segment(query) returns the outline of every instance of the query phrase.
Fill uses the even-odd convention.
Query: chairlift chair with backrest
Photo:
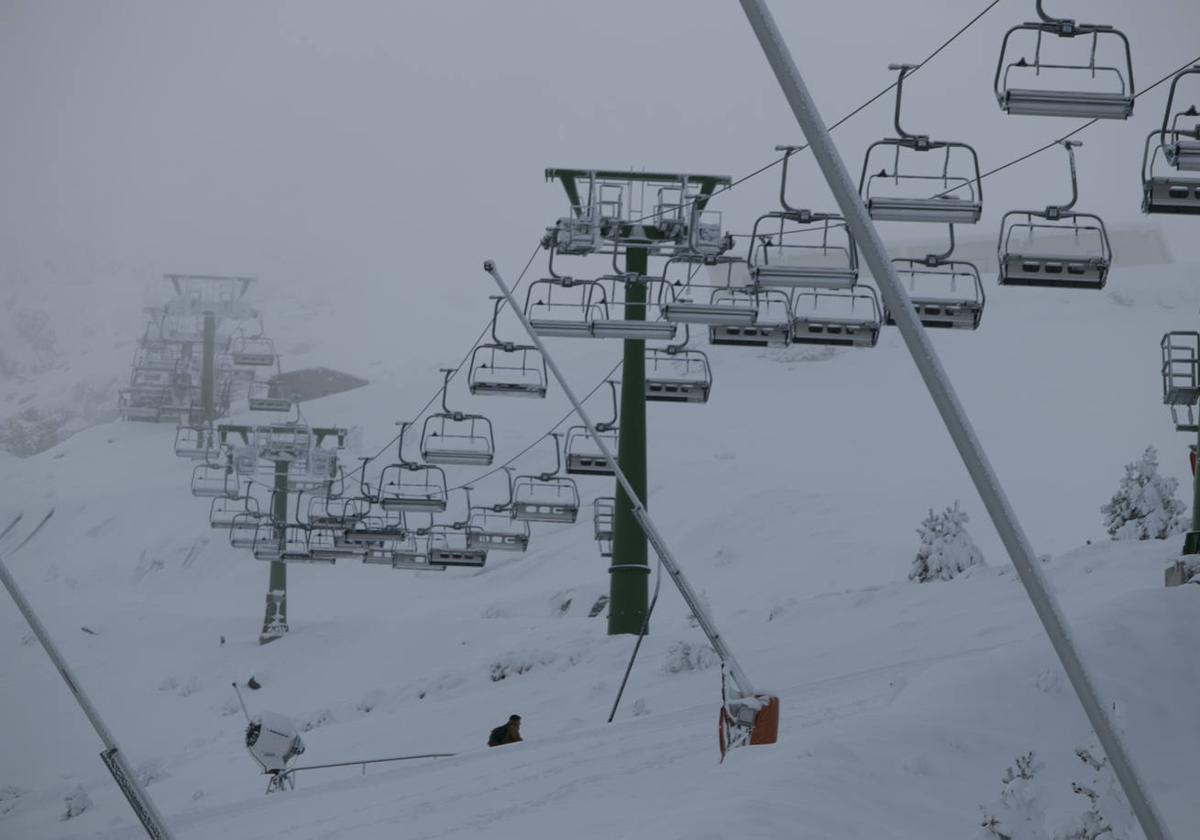
[[[842,215],[794,207],[788,204],[786,194],[789,158],[801,147],[791,146],[775,146],[776,150],[785,152],[781,168],[780,201],[782,209],[769,211],[756,219],[751,233],[748,259],[751,279],[761,287],[804,288],[854,288],[859,275],[857,246]]]
[[[598,445],[591,436],[587,426],[580,424],[569,428],[564,439],[565,471],[571,475],[614,476],[615,472]],[[616,452],[618,447],[618,404],[616,384],[613,380],[607,380],[611,395],[611,419],[606,422],[595,423],[595,428],[612,452]]]
[[[293,406],[291,398],[282,395],[281,386],[270,381],[253,381],[248,384],[248,406],[251,411],[290,412]]]
[[[910,300],[921,323],[928,328],[977,329],[980,323],[985,303],[985,296],[978,268],[971,262],[950,259],[955,247],[954,227],[949,225],[950,246],[944,253],[927,255],[924,259],[893,259],[892,263],[900,280],[907,286]],[[895,324],[892,311],[886,310],[886,324]]]
[[[595,280],[580,280],[565,276],[553,276],[533,281],[527,289],[525,307],[525,313],[532,329],[539,337],[593,338],[592,325],[594,320],[608,319],[608,300],[603,286]]]
[[[174,444],[175,456],[196,460],[202,459],[206,460],[213,456],[219,447],[216,434],[211,424],[183,425],[177,427]]]
[[[276,365],[278,358],[273,340],[262,335],[254,336],[237,335],[231,338],[229,348],[232,364],[236,366],[247,367],[268,367]]]
[[[1200,80],[1200,64],[1178,72],[1172,80],[1161,128],[1151,133],[1147,138],[1142,167],[1143,193],[1142,210],[1147,213],[1176,214],[1200,214],[1200,174],[1186,175],[1182,173],[1200,173],[1200,111],[1194,103],[1185,108],[1175,104],[1179,82],[1186,77],[1193,76]]]
[[[495,304],[491,328],[492,342],[479,345],[472,352],[468,369],[468,388],[471,395],[484,396],[493,395],[544,398],[547,392],[548,376],[546,361],[536,346],[503,341],[498,336],[497,321],[505,299],[501,296],[493,296]]]
[[[1197,405],[1200,401],[1200,333],[1192,331],[1173,331],[1165,334],[1161,340],[1163,403],[1169,407],[1177,431],[1197,431]]]
[[[1064,205],[1050,206],[1043,211],[1009,211],[1003,216],[998,247],[999,281],[1001,285],[1103,289],[1112,261],[1112,250],[1104,223],[1098,215],[1073,211],[1078,195],[1074,148],[1081,145],[1079,141],[1065,140],[1060,143],[1068,152],[1072,190],[1071,200]]]
[[[510,469],[505,467],[509,496],[508,501],[488,506],[484,505],[470,506],[470,487],[464,488],[468,495],[467,545],[471,547],[494,551],[525,552],[528,547],[530,536],[529,522],[513,519],[511,511],[512,505],[512,477]]]
[[[791,343],[798,344],[836,346],[873,347],[877,344],[883,320],[877,294],[872,287],[861,284],[851,289],[827,289],[823,288],[797,289],[793,292],[792,307]]]
[[[702,351],[687,347],[690,337],[690,325],[684,323],[684,341],[662,347],[646,348],[645,400],[655,402],[704,403],[708,401],[713,382],[712,370],[707,355]]]
[[[438,466],[407,461],[403,454],[404,435],[410,424],[403,422],[398,445],[398,462],[384,467],[379,476],[379,483],[374,497],[382,510],[389,512],[404,511],[431,513],[440,513],[447,509],[447,485],[444,471]]]
[[[664,319],[675,323],[708,326],[752,326],[757,318],[757,308],[751,305],[736,307],[712,302],[713,295],[719,289],[733,287],[732,274],[735,265],[745,265],[745,259],[738,257],[722,258],[711,262],[684,257],[673,257],[665,262],[659,307]],[[723,265],[726,271],[725,283],[716,286],[692,283],[695,274],[701,267],[718,268]],[[686,283],[668,280],[670,269],[676,265],[685,265],[688,269]]]
[[[447,567],[465,567],[476,568],[483,567],[486,563],[488,552],[486,548],[471,544],[470,529],[465,522],[452,524],[440,524],[430,527],[428,537],[428,555],[430,563]]]
[[[571,524],[576,521],[580,505],[578,489],[574,481],[558,474],[562,467],[558,433],[551,433],[556,457],[556,465],[553,471],[519,476],[513,481],[512,502],[512,518],[522,521]]]
[[[657,285],[662,282],[659,278],[627,273],[617,273],[600,277],[597,282],[605,286],[608,306],[596,312],[591,325],[592,335],[597,338],[607,338],[641,340],[669,340],[674,338],[677,328],[675,324],[663,319],[658,304]],[[641,289],[642,302],[629,301],[629,293],[635,289]],[[611,317],[617,310],[624,308],[624,317]]]
[[[752,323],[742,325],[728,324],[713,325],[709,327],[709,342],[713,345],[764,347],[784,347],[792,341],[792,297],[783,290],[750,286],[742,288],[720,288],[714,290],[710,302],[718,306],[727,306],[734,310],[751,310],[756,314]]]
[[[225,452],[219,460],[202,463],[194,466],[191,482],[191,492],[193,496],[204,498],[214,498],[225,497],[231,499],[237,499],[241,497],[239,485],[234,473],[231,453]]]
[[[486,466],[492,463],[496,451],[491,421],[483,415],[466,413],[449,409],[447,399],[450,379],[455,369],[443,369],[445,376],[442,392],[442,410],[427,417],[423,426],[420,449],[423,460],[431,464]]]
[[[898,136],[877,141],[867,149],[860,179],[860,194],[872,219],[880,221],[974,224],[981,218],[983,197],[981,173],[977,154],[971,146],[958,141],[934,141],[927,135],[915,135],[902,130],[900,116],[904,80],[916,65],[889,65],[889,69],[900,71],[896,87],[895,128]],[[942,154],[940,172],[924,173],[908,171],[909,165],[934,151]],[[881,159],[882,169],[873,171]],[[888,156],[893,169],[888,171]]]
[[[228,530],[235,522],[240,515],[247,514],[257,517],[261,516],[257,499],[251,494],[251,483],[247,481],[245,491],[237,498],[231,498],[227,496],[213,497],[210,506],[209,524],[211,528]]]
[[[1127,37],[1113,26],[1078,23],[1074,20],[1051,17],[1043,11],[1043,0],[1036,0],[1037,21],[1023,23],[1009,29],[1003,40],[994,80],[994,91],[1001,109],[1009,114],[1094,119],[1127,119],[1133,112],[1135,94],[1130,46]],[[1086,63],[1042,61],[1043,41],[1051,36],[1058,42],[1090,39],[1089,57]],[[1024,55],[1014,60],[1009,55],[1010,42],[1016,33],[1033,33],[1033,61],[1027,60]],[[1102,65],[1096,62],[1101,45],[1115,47],[1114,64]],[[1022,84],[1033,84],[1046,78],[1072,86],[1021,87]],[[1084,82],[1092,82],[1091,89],[1085,89]]]

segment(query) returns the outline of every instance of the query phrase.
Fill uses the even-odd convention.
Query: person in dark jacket
[[[511,715],[507,723],[493,729],[490,734],[487,746],[491,747],[523,741],[520,734],[520,723],[521,719],[519,715]]]

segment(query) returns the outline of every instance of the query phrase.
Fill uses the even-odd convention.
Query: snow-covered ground
[[[574,67],[578,41],[533,35],[577,22],[557,5],[481,4],[469,28],[434,3],[410,26],[365,25],[362,11],[332,20],[299,3],[275,17],[262,8],[195,13],[120,5],[62,28],[64,43],[99,67],[93,76],[43,62],[30,96],[95,104],[13,122],[15,149],[0,170],[24,204],[0,205],[0,423],[28,407],[73,413],[73,437],[28,459],[0,452],[0,521],[25,511],[17,538],[53,507],[49,524],[7,562],[180,838],[854,838],[973,837],[1016,756],[1034,750],[1050,831],[1083,809],[1069,784],[1088,780],[1073,750],[1090,742],[1087,724],[895,330],[871,350],[710,350],[716,384],[709,405],[650,406],[650,504],[658,523],[755,685],[782,697],[780,742],[717,758],[720,673],[668,581],[616,723],[604,724],[633,640],[606,636],[604,616],[588,617],[609,579],[591,538],[587,502],[612,492],[611,480],[581,480],[586,512],[575,527],[537,527],[527,555],[494,555],[480,572],[408,573],[350,563],[289,569],[290,635],[266,647],[257,645],[268,569],[206,526],[207,503],[188,494],[191,465],[171,455],[172,429],[108,421],[148,304],[161,302],[163,271],[251,272],[286,369],[319,363],[371,379],[369,386],[304,405],[309,421],[360,427],[362,455],[376,452],[437,390],[440,366],[457,362],[490,313],[485,257],[515,280],[542,228],[563,210],[559,187],[540,183],[542,165],[643,163],[747,173],[796,132],[743,22],[727,9],[689,16],[639,3],[595,26],[641,17],[628,49],[644,62],[596,62],[595,97],[579,97]],[[1177,839],[1197,835],[1200,813],[1193,790],[1200,588],[1161,586],[1181,542],[1109,543],[1099,511],[1148,443],[1190,503],[1185,444],[1161,406],[1158,340],[1165,330],[1192,328],[1200,304],[1193,220],[1140,218],[1135,161],[1162,99],[1139,100],[1138,120],[1090,129],[1080,152],[1081,208],[1101,210],[1122,244],[1152,232],[1152,248],[1122,247],[1107,290],[1099,293],[1000,288],[986,271],[987,307],[980,331],[932,336],[1046,569],[1107,701],[1117,703],[1129,743]],[[97,757],[99,743],[9,600],[0,599],[0,838],[136,838],[141,832]],[[883,62],[923,56],[968,17],[960,3],[928,0],[917,17],[906,4],[842,3],[822,10],[831,36],[814,38],[801,4],[774,6],[831,121],[887,83]],[[1069,124],[1004,118],[989,94],[992,52],[1003,30],[1030,11],[1009,1],[950,48],[905,90],[909,125],[977,141],[986,168],[1042,144]],[[447,751],[452,759],[298,774],[297,790],[271,797],[242,745],[244,722],[230,683],[261,682],[248,705],[289,715],[306,729],[304,764]],[[1191,0],[1163,0],[1162,15],[1107,0],[1093,4],[1134,36],[1141,74],[1150,81],[1192,56]],[[921,518],[958,500],[988,563],[946,583],[908,582]],[[1004,209],[1065,199],[1065,162],[1053,151],[989,179],[985,222],[961,241],[983,253]],[[544,402],[472,399],[456,379],[450,403],[490,414],[504,459],[524,448],[568,411],[557,387]],[[552,344],[578,390],[591,389],[617,360],[618,343]],[[777,200],[770,173],[724,196],[725,225],[740,233]],[[57,22],[29,13],[0,30],[0,62],[60,54],[5,32],[54,32]],[[891,125],[886,98],[838,132],[849,163]],[[660,47],[667,26],[686,44],[724,39],[680,86],[679,54]],[[486,732],[517,712],[526,742],[489,751]],[[633,101],[661,124],[650,133],[627,131]],[[48,137],[88,136],[87,155],[72,158]],[[80,786],[93,805],[64,822],[64,799]],[[536,473],[552,456],[543,443],[515,464]],[[476,483],[480,498],[503,492],[494,475]],[[12,96],[21,73],[3,72],[0,95]],[[888,228],[899,245],[930,236]],[[430,32],[457,32],[454,54]],[[501,129],[481,155],[481,126]],[[805,162],[797,191],[816,188]]]

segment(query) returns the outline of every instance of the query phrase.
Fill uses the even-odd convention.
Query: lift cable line
[[[790,107],[812,150],[879,286],[917,368],[991,518],[1055,652],[1148,840],[1169,840],[1170,835],[1117,730],[1076,647],[1058,599],[1046,581],[1034,548],[1018,519],[928,335],[920,323],[906,291],[888,257],[886,248],[860,197],[839,152],[822,123],[818,109],[764,0],[740,0],[741,6]]]

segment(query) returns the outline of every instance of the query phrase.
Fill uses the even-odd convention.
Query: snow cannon
[[[247,750],[264,773],[271,776],[266,793],[282,789],[286,783],[295,784],[287,771],[289,761],[304,753],[305,747],[295,725],[284,715],[272,712],[266,712],[250,717],[237,686],[234,682],[234,688],[247,721],[244,742]]]
[[[777,741],[779,721],[779,697],[767,694],[757,694],[750,696],[732,698],[725,702],[721,708],[719,722],[719,744],[723,762],[727,750],[740,746],[773,744]]]
[[[245,735],[245,744],[248,751],[266,774],[278,774],[285,770],[292,759],[304,752],[305,748],[294,724],[285,716],[271,712],[265,712],[250,718]]]

